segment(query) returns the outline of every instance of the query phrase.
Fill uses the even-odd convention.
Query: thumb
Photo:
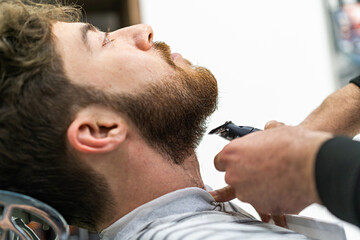
[[[229,186],[224,187],[224,188],[209,192],[217,202],[226,202],[231,200],[235,198],[236,197],[235,190],[235,189],[230,186]]]

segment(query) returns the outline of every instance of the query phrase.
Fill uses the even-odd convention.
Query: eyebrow
[[[99,29],[93,25],[89,23],[84,24],[80,29],[81,35],[81,36],[83,43],[90,51],[91,49],[91,48],[89,44],[88,37],[88,32],[91,31],[95,31],[93,32],[99,31]]]

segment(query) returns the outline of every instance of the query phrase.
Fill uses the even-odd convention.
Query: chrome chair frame
[[[2,215],[0,211],[0,240],[37,240],[39,239],[35,233],[25,224],[32,220],[42,223],[52,228],[56,235],[56,240],[67,240],[69,236],[69,227],[64,218],[54,209],[48,205],[35,199],[25,195],[7,191],[0,190],[0,207],[3,207]],[[29,219],[30,215],[36,217]]]

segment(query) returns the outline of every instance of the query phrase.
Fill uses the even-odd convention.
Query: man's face
[[[69,23],[59,22],[53,25],[53,32],[58,40],[57,48],[63,59],[65,71],[69,78],[75,83],[88,84],[104,90],[119,93],[127,93],[141,90],[147,83],[156,81],[164,77],[175,74],[175,69],[168,64],[161,56],[161,53],[155,49],[152,42],[153,32],[150,26],[146,25],[136,25],[131,27],[123,28],[107,34],[98,30],[90,24],[78,23]],[[179,55],[174,55],[174,61],[179,67],[189,68],[183,58]]]
[[[171,54],[169,47],[165,44],[152,42],[153,32],[150,26],[144,25],[137,25],[121,29],[107,34],[96,29],[90,25],[82,23],[68,23],[58,22],[53,25],[53,32],[56,38],[56,47],[64,63],[64,70],[71,82],[84,86],[91,86],[111,95],[118,111],[125,113],[135,123],[146,140],[152,145],[168,155],[177,162],[181,162],[182,158],[192,153],[203,133],[205,119],[215,110],[217,99],[217,84],[215,78],[207,69],[193,66],[179,54]]]

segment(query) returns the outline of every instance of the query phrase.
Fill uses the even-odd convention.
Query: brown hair
[[[66,138],[67,129],[79,109],[91,104],[99,104],[125,114],[138,128],[143,137],[153,147],[164,154],[175,164],[182,164],[185,158],[192,154],[204,133],[206,117],[215,110],[217,98],[217,85],[214,76],[206,69],[198,67],[189,72],[177,68],[171,61],[170,50],[163,44],[154,44],[163,55],[169,64],[177,69],[176,76],[167,76],[158,83],[151,84],[139,94],[131,93],[113,94],[83,85],[79,86],[71,83],[65,74],[60,56],[56,51],[51,29],[52,23],[56,21],[77,21],[80,17],[79,11],[72,7],[65,7],[58,4],[52,5],[22,0],[0,0],[0,188],[32,196],[56,208],[70,223],[94,230],[98,222],[109,220],[104,217],[111,216],[112,198],[105,180],[68,150]]]
[[[52,33],[52,24],[56,21],[63,21],[70,22],[79,20],[81,16],[79,10],[71,6],[63,6],[55,2],[51,4],[22,0],[0,0],[0,189],[18,192],[34,197],[52,206],[60,212],[69,223],[95,230],[96,223],[104,220],[111,197],[105,180],[86,165],[69,153],[66,142],[66,131],[74,116],[74,103],[84,105],[97,101],[90,91],[79,96],[79,89],[71,84],[64,74],[61,60],[55,49]]]

